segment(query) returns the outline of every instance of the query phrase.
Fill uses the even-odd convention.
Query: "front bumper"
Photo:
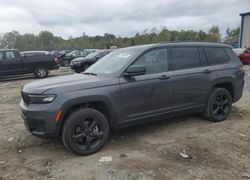
[[[57,121],[56,123],[55,117],[58,111],[60,111],[59,105],[55,102],[54,102],[50,104],[33,104],[27,105],[22,101],[20,102],[21,114],[21,115],[24,121],[24,123],[26,127],[29,131],[32,134],[38,137],[47,138],[55,137],[59,136],[59,126]]]

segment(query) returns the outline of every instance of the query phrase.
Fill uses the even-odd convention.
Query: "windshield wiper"
[[[97,74],[90,72],[85,72],[82,74],[91,75],[97,76]]]

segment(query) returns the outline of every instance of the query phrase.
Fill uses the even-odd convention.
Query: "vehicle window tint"
[[[13,51],[9,51],[9,53],[7,50],[6,55],[6,59],[8,60],[15,59],[15,57],[16,57],[14,52]]]
[[[230,59],[231,60],[238,59],[237,55],[233,52],[233,50],[229,48],[225,48],[225,50]]]
[[[4,56],[3,58],[3,52],[0,52],[0,61],[3,61]]]
[[[152,74],[157,73],[164,72],[168,71],[167,56],[167,49],[156,49],[148,52],[141,56],[134,64],[135,65],[141,65],[146,67],[146,74]]]
[[[175,48],[171,48],[170,57],[169,61],[171,66],[172,71],[173,70],[177,70],[191,68],[197,67],[201,66],[200,58],[199,57],[198,50],[197,48],[189,47],[177,47]]]
[[[207,62],[205,54],[203,49],[201,48],[199,48],[199,52],[201,65],[206,66],[207,66]]]
[[[223,48],[211,47],[206,47],[208,48],[204,48],[205,53],[207,57],[209,65],[223,64],[224,63],[228,62],[228,58]]]

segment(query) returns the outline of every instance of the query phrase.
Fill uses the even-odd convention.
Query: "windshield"
[[[96,51],[92,53],[91,53],[85,57],[89,58],[93,58],[101,52],[102,51]]]
[[[75,50],[73,51],[66,55],[69,56],[75,56],[77,54],[77,50]]]
[[[98,74],[102,75],[113,76],[118,72],[122,70],[126,65],[128,65],[135,56],[136,55],[138,54],[135,49],[125,49],[121,50],[118,50],[111,53],[104,57],[93,65],[88,69],[84,72]]]

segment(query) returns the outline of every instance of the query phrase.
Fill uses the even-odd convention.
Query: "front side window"
[[[167,49],[154,49],[156,50],[152,50],[148,52],[147,52],[138,59],[133,65],[138,65],[145,66],[146,68],[146,74],[151,74],[164,72],[168,71],[167,54]]]
[[[223,48],[215,47],[208,47],[204,48],[205,53],[207,57],[209,65],[223,64],[228,62],[228,58]]]
[[[7,51],[6,54],[6,58],[7,60],[11,60],[16,58],[15,53],[12,51]]]
[[[171,48],[170,53],[170,60],[169,58],[170,65],[172,70],[178,70],[191,68],[200,67],[201,65],[200,59],[199,56],[199,52],[197,48],[191,47],[173,47],[175,48]]]

